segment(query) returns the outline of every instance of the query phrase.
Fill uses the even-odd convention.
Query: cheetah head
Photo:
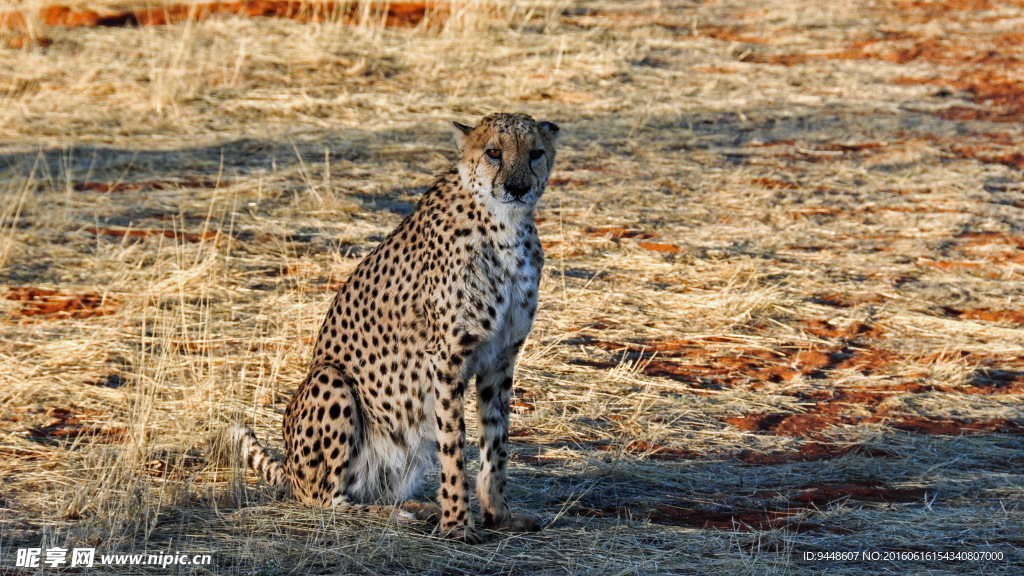
[[[458,168],[463,184],[479,195],[492,209],[529,210],[534,206],[546,188],[555,157],[554,144],[560,129],[552,122],[537,122],[526,114],[499,113],[485,116],[475,128],[454,122],[456,140],[460,154]]]

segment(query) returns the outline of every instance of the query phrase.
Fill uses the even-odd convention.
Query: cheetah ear
[[[539,131],[544,134],[552,141],[556,140],[560,129],[558,126],[552,122],[547,121],[543,121],[538,124]]]
[[[467,126],[457,122],[453,122],[453,127],[456,129],[453,131],[455,138],[457,147],[460,153],[462,153],[468,138],[469,134],[473,131],[473,127]]]

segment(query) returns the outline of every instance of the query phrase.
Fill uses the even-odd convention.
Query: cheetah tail
[[[234,445],[238,447],[239,453],[244,456],[247,466],[255,471],[259,477],[269,484],[279,493],[283,495],[290,493],[291,484],[284,470],[282,463],[271,455],[264,446],[260,444],[253,430],[247,427],[233,426],[228,431],[228,436]]]

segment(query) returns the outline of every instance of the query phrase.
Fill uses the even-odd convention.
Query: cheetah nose
[[[505,188],[506,192],[516,199],[520,198],[526,195],[530,190],[530,186],[526,185],[516,184],[510,183],[506,183]]]

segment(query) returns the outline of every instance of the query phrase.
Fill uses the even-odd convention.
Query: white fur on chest
[[[522,342],[531,330],[537,302],[541,265],[533,260],[527,245],[528,236],[523,234],[495,250],[499,264],[494,284],[501,296],[500,303],[496,303],[496,318],[495,329],[490,337],[480,342],[466,363],[466,376],[488,370],[504,360],[511,346]],[[539,245],[535,232],[530,235],[534,243]]]

